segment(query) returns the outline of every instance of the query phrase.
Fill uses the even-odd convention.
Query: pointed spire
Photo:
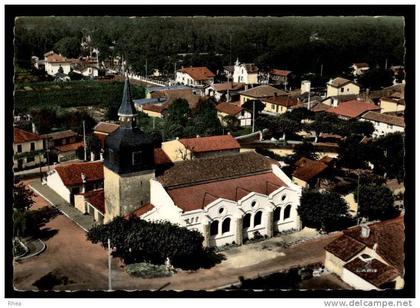
[[[122,101],[118,111],[118,115],[122,123],[131,123],[135,124],[135,119],[137,116],[137,112],[134,106],[134,104],[132,100],[131,89],[129,81],[128,73],[126,72],[125,82],[124,86],[123,95]]]

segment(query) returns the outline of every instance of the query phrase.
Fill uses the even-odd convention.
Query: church
[[[242,244],[245,240],[263,236],[270,237],[279,232],[299,230],[301,225],[297,210],[300,201],[301,191],[281,169],[278,162],[254,152],[227,151],[222,155],[212,155],[171,162],[162,169],[162,165],[150,137],[136,125],[138,115],[133,102],[128,78],[126,78],[121,106],[118,111],[120,128],[108,135],[105,140],[103,168],[103,187],[86,194],[86,190],[82,189],[88,198],[75,197],[77,208],[88,213],[90,208],[98,209],[99,222],[108,223],[118,216],[128,217],[135,215],[149,221],[166,221],[203,233],[205,247],[220,246],[227,244]],[[90,173],[79,168],[77,178],[83,177],[85,183],[90,181]],[[163,149],[158,149],[161,156],[165,154]]]

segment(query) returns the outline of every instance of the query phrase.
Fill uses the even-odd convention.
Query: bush
[[[393,218],[399,215],[399,210],[394,207],[394,197],[391,191],[387,187],[383,186],[365,185],[360,186],[359,209],[359,216],[367,218],[370,220],[384,220]],[[357,201],[357,189],[354,194]]]
[[[166,266],[164,265],[156,265],[148,263],[142,262],[141,263],[137,263],[129,264],[126,269],[127,273],[128,273],[133,276],[143,278],[149,278],[166,277],[171,276],[171,272],[167,271]]]

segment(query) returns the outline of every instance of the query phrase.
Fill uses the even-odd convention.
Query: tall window
[[[132,155],[132,163],[133,165],[137,165],[141,164],[142,151],[136,151],[138,152],[133,152]]]
[[[290,218],[291,206],[290,204],[286,206],[284,210],[284,213],[283,220]]]
[[[216,220],[212,222],[210,226],[210,236],[213,236],[218,234],[218,228],[219,222],[220,221]]]
[[[341,88],[341,92],[344,92],[344,88]]]
[[[262,213],[263,212],[259,211],[255,214],[254,221],[254,227],[260,225],[261,223],[262,217]]]
[[[229,218],[227,218],[223,221],[222,226],[222,234],[226,233],[230,231],[230,225],[231,219]]]
[[[274,211],[273,216],[273,220],[275,221],[279,221],[280,219],[281,208],[279,207],[277,207]]]
[[[22,152],[22,145],[20,144],[18,145],[17,146],[17,152],[20,153]]]
[[[35,151],[35,144],[36,143],[32,142],[30,144],[30,149],[31,151]]]
[[[244,216],[243,221],[243,227],[244,229],[250,227],[251,218],[251,214],[249,213],[248,213]]]

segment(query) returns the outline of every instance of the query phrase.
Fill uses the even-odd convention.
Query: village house
[[[279,85],[288,84],[288,79],[289,75],[293,72],[287,70],[275,69],[271,69],[269,73],[269,83],[276,85]]]
[[[358,85],[352,81],[341,77],[336,77],[338,78],[332,79],[327,83],[327,97],[335,96],[348,95],[357,95],[360,93],[360,89],[359,85]]]
[[[375,129],[373,133],[373,137],[375,138],[387,135],[387,134],[401,132],[399,133],[404,133],[405,129],[405,124],[404,117],[397,116],[370,111],[361,116],[361,120],[368,121],[372,123]]]
[[[365,224],[345,230],[343,235],[329,244],[325,248],[325,266],[327,270],[337,275],[346,283],[355,289],[362,290],[401,289],[404,285],[404,215],[393,219],[369,224]]]
[[[188,67],[177,70],[176,75],[176,83],[194,87],[201,87],[212,84],[214,81],[215,74],[206,67]]]
[[[369,64],[365,63],[353,63],[351,67],[350,68],[352,69],[352,73],[355,77],[360,76],[367,72],[369,69]]]
[[[282,90],[281,90],[269,85],[261,85],[240,92],[240,104],[242,105],[248,100],[253,100],[258,99],[263,101],[266,98],[270,97],[288,95],[288,93]]]
[[[164,87],[161,89],[156,89],[149,93],[147,98],[134,100],[135,105],[136,109],[145,113],[151,117],[156,117],[163,118],[166,111],[173,102],[178,99],[183,99],[187,101],[191,110],[195,110],[201,100],[204,100],[208,97],[202,96],[199,94],[195,93],[194,89],[187,87],[181,86],[183,87]]]
[[[186,138],[176,139],[171,141],[163,142],[161,148],[173,163],[174,162],[194,159],[198,158],[215,157],[237,153],[240,151],[240,145],[233,136],[229,135],[212,136],[206,137]]]
[[[254,152],[245,153],[179,162],[165,172],[162,176],[151,180],[150,203],[134,212],[143,219],[154,221],[164,219],[189,229],[199,231],[204,235],[204,246],[220,246],[233,243],[242,244],[244,240],[253,238],[257,235],[271,237],[275,232],[299,230],[301,225],[297,212],[301,191],[300,187],[293,184],[290,180],[281,170],[276,162]]]
[[[297,105],[299,103],[298,102],[297,98],[294,98],[288,95],[277,95],[277,91],[276,93],[275,91],[274,96],[269,97],[261,98],[261,100],[265,105],[264,111],[271,112],[269,113],[281,114],[286,113],[286,112],[291,110],[292,107]]]
[[[105,211],[104,196],[104,192],[103,188],[94,190],[83,193],[77,194],[74,197],[74,206],[81,212],[88,215],[92,216],[94,220],[97,224],[103,224],[104,220]]]
[[[385,97],[381,97],[380,102],[381,113],[393,113],[404,112],[405,108],[405,99],[396,93],[395,92],[393,96]]]
[[[292,176],[292,181],[297,185],[303,188],[315,188],[319,187],[319,182],[320,178],[325,173],[332,163],[332,158],[326,156],[319,160],[312,160],[305,157],[300,158],[295,164],[295,169]]]
[[[77,151],[84,148],[84,144],[80,139],[78,134],[71,130],[66,130],[40,135],[44,140],[45,144],[45,148],[51,149],[52,154],[57,157],[57,162],[62,162],[75,159],[77,158]]]
[[[19,128],[14,128],[14,138],[13,142],[14,162],[13,168],[19,170],[23,169],[37,166],[46,162],[45,153],[44,143],[43,139],[40,135],[30,132],[24,130]]]
[[[74,67],[73,72],[74,72],[83,76],[94,78],[99,76],[99,68],[97,65],[91,64],[84,64],[80,63],[82,64],[76,65]]]
[[[226,117],[235,117],[237,120],[237,125],[242,127],[244,126],[248,126],[252,125],[252,114],[248,111],[240,106],[239,101],[237,102],[223,102],[216,105],[217,113],[219,119],[223,126],[227,126]]]
[[[233,80],[234,82],[248,84],[246,85],[253,84],[258,84],[258,80],[259,68],[253,63],[240,63],[238,58],[234,65]]]
[[[246,85],[242,83],[227,82],[223,83],[212,84],[208,87],[205,90],[205,95],[212,97],[218,102],[222,101],[223,102],[235,101],[235,100],[239,99],[239,91],[240,91],[244,90],[245,86]]]
[[[63,165],[58,165],[46,176],[46,184],[58,194],[66,201],[71,204],[74,204],[75,199],[75,195],[99,189],[103,187],[104,174],[103,171],[103,164],[100,160],[95,162],[80,162]]]
[[[348,101],[354,100],[359,98],[359,95],[349,94],[351,95],[345,95],[333,96],[327,97],[321,100],[322,103],[324,104],[332,107],[336,107],[343,102]]]
[[[346,120],[353,119],[357,119],[361,117],[361,116],[369,111],[379,111],[380,107],[374,104],[359,100],[352,100],[343,102],[336,107],[332,107],[326,110],[325,112],[331,113],[336,115],[340,118]]]
[[[52,51],[51,51],[44,54],[44,58],[45,70],[48,75],[53,76],[54,76],[62,70],[62,73],[66,75],[71,71],[72,65],[74,63],[75,59],[68,59],[63,56]]]

